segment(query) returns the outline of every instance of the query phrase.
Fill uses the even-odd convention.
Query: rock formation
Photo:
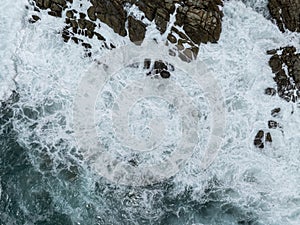
[[[283,32],[287,29],[293,32],[300,32],[300,1],[298,0],[269,0],[268,7],[271,15],[275,20],[280,30]]]
[[[281,48],[267,51],[267,54],[271,55],[269,62],[269,66],[274,74],[274,80],[276,84],[277,88],[270,88],[265,89],[265,94],[272,96],[278,95],[278,96],[286,101],[294,103],[298,101],[300,96],[300,53],[297,53],[296,47],[290,46],[285,47]],[[254,139],[254,145],[259,148],[264,148],[264,144],[263,139],[264,135],[264,131],[260,130],[256,135]],[[280,129],[283,133],[281,124],[274,120],[269,120],[267,124],[269,130],[276,129]],[[274,108],[271,112],[271,116],[275,119],[279,117],[281,112],[281,108]],[[265,138],[265,142],[272,142],[271,132],[268,132]]]
[[[274,95],[277,91],[278,96],[288,101],[296,102],[300,96],[300,54],[296,52],[296,48],[289,46],[285,47],[268,51],[268,54],[272,55],[269,61],[269,64],[271,68],[273,73],[275,74],[274,79],[277,85],[277,90],[270,88],[266,89],[265,93],[270,95]]]
[[[66,26],[62,33],[63,38],[66,42],[72,40],[77,43],[80,43],[87,48],[93,47],[86,43],[79,36],[85,36],[89,38],[97,38],[101,41],[105,41],[105,37],[95,31],[95,28],[100,25],[99,21],[106,24],[116,33],[123,37],[128,36],[132,42],[139,44],[144,40],[148,25],[153,22],[159,32],[167,37],[167,44],[173,45],[181,58],[184,60],[189,60],[196,57],[200,43],[215,42],[219,40],[221,32],[221,22],[223,15],[221,10],[222,0],[130,0],[91,0],[91,4],[86,12],[79,12],[72,7],[73,0],[33,0],[36,11],[43,10],[48,10],[48,14],[52,16],[59,17],[66,15]],[[136,7],[145,15],[141,18],[136,18],[128,9],[134,6]],[[34,15],[30,21],[34,23],[40,19],[37,15]],[[104,44],[109,48],[109,43]],[[172,16],[176,19],[171,20]]]

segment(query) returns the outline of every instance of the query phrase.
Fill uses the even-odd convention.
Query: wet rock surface
[[[81,13],[74,9],[73,0],[33,0],[34,8],[38,11],[46,9],[49,15],[57,17],[66,17],[65,21],[66,25],[62,33],[63,38],[65,42],[72,40],[79,45],[84,42],[80,36],[85,36],[89,38],[97,38],[101,41],[105,42],[107,40],[98,32],[96,32],[96,28],[101,26],[101,23],[108,25],[113,31],[123,37],[128,36],[131,41],[140,45],[146,36],[147,28],[151,23],[155,23],[157,29],[162,35],[166,35],[167,39],[166,43],[174,46],[175,53],[177,52],[180,58],[186,61],[192,60],[197,56],[200,43],[204,43],[211,42],[215,43],[219,40],[221,32],[221,23],[223,15],[221,8],[223,4],[221,0],[142,0],[138,1],[132,0],[91,0],[89,8]],[[140,19],[128,10],[133,7],[139,8],[141,14],[145,14]],[[109,43],[104,43],[105,47],[109,48]],[[38,20],[32,20],[33,23]]]
[[[129,37],[131,41],[136,43],[138,44],[142,42],[144,40],[146,31],[146,25],[140,21],[135,19],[134,17],[130,16],[128,18],[128,23]]]
[[[300,54],[296,52],[296,48],[292,46],[287,46],[289,47],[285,47],[268,51],[268,54],[272,55],[269,61],[269,65],[274,73],[274,80],[277,86],[277,91],[273,88],[267,88],[265,91],[266,94],[273,95],[277,92],[278,96],[289,102],[289,101],[296,102],[300,96]]]
[[[166,79],[170,78],[171,74],[175,69],[174,66],[168,63],[161,60],[157,61],[152,61],[149,59],[145,59],[144,62],[144,70],[145,68],[148,72],[146,74],[147,76],[151,76],[155,78],[159,78],[160,77],[164,79]]]
[[[287,29],[293,32],[300,32],[300,1],[298,0],[269,0],[268,7],[271,15],[274,19],[280,30],[283,32]]]
[[[268,50],[267,53],[270,57],[269,61],[269,65],[274,75],[274,79],[276,88],[270,87],[265,89],[265,94],[272,96],[278,96],[284,100],[288,102],[295,103],[299,102],[300,92],[300,53],[297,53],[297,49],[292,46],[287,46],[276,49]],[[283,132],[281,124],[277,121],[281,116],[282,109],[277,107],[271,110],[271,115],[274,119],[268,120],[267,125],[268,130],[279,129]],[[261,142],[258,141],[259,137],[258,132],[254,139],[254,144],[256,147],[263,148]],[[270,133],[266,138],[269,142],[273,141]]]
[[[255,137],[254,141],[254,145],[259,148],[264,148],[263,138],[264,136],[265,135],[263,130],[259,130]]]

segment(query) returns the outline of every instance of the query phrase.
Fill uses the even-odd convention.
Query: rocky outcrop
[[[223,14],[220,8],[222,5],[222,0],[185,0],[181,1],[177,0],[142,0],[137,2],[139,9],[144,13],[146,18],[151,21],[154,21],[161,34],[168,32],[168,41],[170,44],[174,44],[179,52],[179,56],[184,60],[188,60],[196,57],[198,53],[198,48],[201,43],[213,42],[214,43],[219,40],[221,32],[221,22]],[[175,20],[173,26],[167,31],[167,26],[171,23],[170,19],[173,14],[175,14]]]
[[[278,96],[288,101],[296,102],[300,96],[300,54],[296,52],[296,48],[289,46],[287,47],[281,48],[268,51],[268,54],[272,55],[269,61],[269,64],[271,68],[273,73],[275,74],[274,79],[277,85],[277,90],[270,88],[266,89],[265,93],[270,95],[274,95],[277,91]]]
[[[90,47],[88,43],[84,43],[80,36],[85,36],[89,38],[97,38],[102,41],[106,39],[99,33],[95,32],[95,28],[100,25],[99,21],[106,24],[116,33],[123,37],[128,36],[132,42],[139,44],[144,40],[148,24],[155,23],[157,29],[162,35],[165,34],[167,38],[167,44],[175,46],[173,54],[177,54],[184,60],[191,60],[197,56],[199,45],[203,43],[211,42],[215,43],[219,40],[221,32],[221,22],[223,15],[221,10],[222,0],[119,0],[90,0],[91,5],[86,12],[79,12],[72,7],[73,0],[34,0],[34,6],[37,11],[42,10],[48,10],[49,15],[60,17],[66,15],[66,26],[62,33],[63,38],[66,42],[72,40],[76,43],[80,43],[86,47]],[[127,10],[133,6],[137,7],[144,15],[142,18],[137,18]],[[35,17],[31,22],[35,22],[39,19]],[[104,44],[109,48],[109,43]]]
[[[92,5],[89,9],[91,15],[94,10],[94,13],[92,17],[93,20],[95,15],[98,19],[106,24],[111,27],[114,31],[115,32],[122,36],[126,36],[127,32],[125,28],[125,24],[127,17],[127,13],[126,13],[122,4],[124,2],[121,0],[110,0],[112,1],[104,0],[93,0],[91,1]]]
[[[274,80],[276,84],[277,88],[270,87],[265,90],[265,94],[272,96],[278,96],[286,101],[294,103],[298,101],[300,96],[300,53],[297,53],[296,47],[290,46],[285,47],[281,48],[267,51],[267,54],[271,55],[269,62],[269,66],[274,74]],[[271,110],[271,116],[275,119],[268,120],[267,125],[269,131],[275,129],[279,129],[283,132],[282,125],[277,121],[280,117],[281,112],[281,108],[278,107]],[[259,148],[264,148],[266,142],[271,143],[273,140],[270,132],[267,133],[263,142],[264,130],[259,130],[254,139],[254,145]]]
[[[287,29],[293,32],[300,32],[300,1],[298,0],[269,0],[268,7],[271,15],[275,20],[280,30],[283,32]]]

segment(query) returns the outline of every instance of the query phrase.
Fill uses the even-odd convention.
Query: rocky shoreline
[[[166,44],[174,46],[175,52],[178,52],[179,57],[185,60],[190,60],[196,58],[201,43],[206,43],[210,42],[215,43],[219,40],[221,32],[221,23],[223,15],[221,9],[223,5],[222,0],[207,0],[203,1],[187,0],[122,0],[91,0],[90,5],[86,12],[80,12],[73,8],[73,0],[33,0],[32,3],[36,11],[47,10],[49,15],[56,17],[61,17],[65,14],[65,21],[66,25],[62,32],[62,36],[65,42],[71,40],[78,44],[82,45],[88,49],[93,47],[88,43],[85,43],[81,37],[96,38],[100,41],[104,42],[105,48],[114,48],[110,43],[106,43],[105,37],[101,34],[95,31],[95,28],[103,23],[107,25],[116,33],[123,37],[128,37],[133,43],[140,44],[144,39],[147,31],[147,27],[154,22],[159,33],[167,37]],[[142,16],[138,17],[129,11],[133,7],[138,8]],[[34,23],[40,19],[39,15],[34,15],[30,21]],[[174,21],[171,20],[174,16]]]
[[[105,48],[110,49],[115,48],[114,44],[107,41],[104,35],[95,30],[103,24],[105,24],[121,37],[127,37],[132,42],[138,45],[142,43],[146,36],[147,30],[154,23],[158,32],[166,38],[166,45],[170,45],[174,51],[170,53],[178,56],[185,61],[189,61],[196,58],[201,43],[217,43],[221,35],[223,14],[222,10],[223,0],[110,0],[91,0],[90,5],[86,11],[80,11],[80,7],[75,9],[73,5],[73,0],[33,0],[32,3],[35,11],[47,10],[48,14],[55,17],[64,17],[66,25],[61,33],[65,42],[72,41],[77,44],[81,44],[86,50],[86,55],[91,56],[89,49],[96,47],[83,40],[83,36],[89,39],[95,38],[99,40]],[[300,96],[300,55],[295,47],[291,46],[284,46],[277,49],[268,50],[266,54],[270,55],[269,65],[274,75],[274,81],[277,88],[271,87],[265,89],[265,95],[278,96],[286,101],[293,103],[297,102]],[[269,0],[268,4],[268,8],[274,22],[282,32],[300,32],[300,2],[297,0]],[[272,129],[281,129],[282,127],[276,120],[282,109],[275,107],[271,111],[271,115],[274,119],[267,122],[269,131],[259,130],[254,139],[254,145],[259,148],[264,148],[265,144],[273,142],[271,133]],[[154,65],[154,70],[164,78],[168,78],[170,75],[169,71],[157,70]],[[33,15],[30,22],[34,23],[40,20],[39,15]],[[139,16],[132,13],[131,8],[139,9]]]

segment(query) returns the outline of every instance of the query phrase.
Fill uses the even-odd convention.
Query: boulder
[[[134,17],[130,16],[128,18],[128,25],[129,37],[131,41],[137,44],[139,44],[144,40],[145,36],[146,29],[146,25],[140,21],[135,19]]]

